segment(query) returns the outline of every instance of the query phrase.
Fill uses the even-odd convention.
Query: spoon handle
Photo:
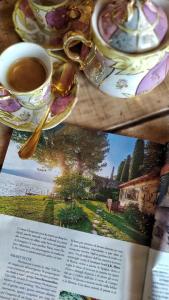
[[[42,129],[48,117],[50,110],[50,105],[49,107],[46,111],[45,114],[38,125],[33,133],[23,145],[20,149],[18,153],[19,157],[22,159],[27,159],[31,157],[35,151],[40,138]]]
[[[58,80],[53,84],[52,83],[52,88],[53,92],[57,93],[58,95],[65,96],[69,93],[75,81],[75,66],[68,62],[64,64],[63,69],[61,73],[60,79]],[[28,139],[22,146],[18,153],[19,157],[22,159],[27,159],[31,157],[34,153],[35,151],[41,135],[42,130],[50,112],[50,110],[51,104],[46,111],[40,122],[33,133],[32,134]],[[53,101],[57,101],[57,98],[56,100]]]

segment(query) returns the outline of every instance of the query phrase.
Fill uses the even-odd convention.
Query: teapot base
[[[132,69],[126,69],[120,70],[120,63],[116,63],[111,60],[105,58],[98,52],[96,52],[96,55],[90,64],[85,67],[84,72],[89,81],[96,86],[99,90],[108,95],[113,97],[122,98],[130,98],[144,94],[148,93],[158,86],[165,78],[169,70],[169,52],[165,54],[163,58],[156,63],[152,68],[146,68],[142,69],[138,68],[138,72],[132,72]],[[145,62],[141,62],[146,65],[146,60]]]

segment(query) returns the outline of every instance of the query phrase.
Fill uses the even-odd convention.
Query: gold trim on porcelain
[[[43,130],[47,130],[52,128],[60,124],[61,123],[70,115],[78,100],[77,95],[72,101],[66,108],[64,112],[60,113],[59,115],[53,116],[51,120],[46,122],[45,127],[44,125]],[[28,122],[23,124],[16,125],[11,123],[11,122],[4,119],[3,117],[5,117],[4,112],[0,110],[0,122],[5,125],[11,128],[18,130],[22,130],[27,132],[31,132],[34,131],[37,125],[36,124],[32,122]],[[12,122],[12,117],[11,113],[9,117],[8,115],[8,119],[10,118]]]
[[[124,74],[129,75],[141,73],[151,69],[157,64],[159,63],[164,56],[164,52],[169,52],[169,42],[168,40],[164,43],[157,49],[150,51],[146,53],[136,54],[130,54],[123,52],[121,52],[117,50],[112,48],[101,39],[101,37],[98,38],[97,34],[93,31],[93,41],[97,48],[100,53],[107,58],[111,60],[112,60],[113,66],[120,71],[120,74]]]
[[[101,1],[96,4],[91,21],[92,33],[93,41],[97,48],[98,52],[102,54],[102,56],[112,61],[112,66],[118,70],[121,74],[132,75],[148,71],[161,61],[165,54],[165,53],[169,52],[169,33],[163,42],[156,48],[147,52],[139,53],[128,53],[116,50],[104,41],[99,32],[97,24],[97,18],[100,11],[102,7],[102,3],[108,3],[108,0],[106,0],[101,2]],[[139,0],[144,2],[146,0]]]
[[[143,30],[136,29],[138,30],[134,30],[127,28],[126,28],[122,25],[118,24],[118,27],[123,31],[130,34],[135,36],[143,32],[141,31]],[[158,24],[160,19],[160,15],[158,14],[156,21],[155,20],[154,24],[148,26],[146,30],[144,30],[144,34],[145,32],[147,33],[154,30]]]
[[[64,41],[63,46],[65,52],[69,59],[70,59],[79,63],[82,70],[83,69],[84,69],[89,62],[93,59],[95,55],[95,51],[90,51],[88,56],[85,61],[82,60],[79,53],[72,52],[70,49],[71,49],[72,45],[77,44],[75,43],[80,42],[84,44],[88,47],[93,49],[93,42],[85,37],[85,35],[80,32],[77,32],[71,31],[67,33],[66,33],[64,37]]]
[[[34,0],[30,0],[30,5],[36,9],[38,8],[46,12],[52,9],[54,9],[67,5],[69,1],[67,0],[65,0],[57,4],[51,5],[42,5],[37,3],[36,4]]]

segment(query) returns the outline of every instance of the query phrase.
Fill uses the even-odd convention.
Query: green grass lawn
[[[81,207],[85,213],[87,217],[84,221],[70,226],[68,227],[73,229],[90,233],[94,230],[97,234],[119,239],[131,242],[137,242],[143,244],[148,244],[146,236],[136,230],[124,219],[123,214],[111,214],[107,211],[105,203],[97,201],[83,200],[85,201],[77,201],[77,205]],[[59,210],[68,206],[64,201],[55,199],[54,200],[47,196],[26,196],[10,197],[8,196],[4,197],[0,196],[0,213],[10,215],[27,219],[56,225],[60,226],[61,225],[58,218],[58,214]]]
[[[0,214],[4,214],[27,219],[56,225],[60,226],[60,224],[57,216],[58,212],[61,208],[65,208],[67,204],[61,200],[53,200],[47,196],[32,196],[26,195],[28,196],[19,196],[15,197],[9,196],[0,196]],[[92,222],[88,219],[79,224],[75,224],[70,226],[69,228],[86,232],[90,233],[92,230]]]
[[[48,201],[46,197],[42,196],[27,196],[7,197],[1,196],[0,199],[0,213],[3,214],[12,215],[17,217],[26,218],[32,220],[39,221],[43,221],[44,217],[44,211],[46,207]]]

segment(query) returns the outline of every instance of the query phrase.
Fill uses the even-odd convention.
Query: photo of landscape
[[[95,298],[91,297],[88,297],[73,293],[65,291],[61,291],[59,296],[59,300],[100,300]]]
[[[162,159],[164,150],[164,146],[139,139],[131,138],[90,130],[68,125],[55,129],[44,131],[34,156],[28,160],[21,160],[16,153],[28,137],[29,133],[14,131],[12,137],[0,175],[0,213],[56,225],[108,237],[146,245],[150,245],[154,215],[155,204],[158,193],[160,169],[163,163]]]

